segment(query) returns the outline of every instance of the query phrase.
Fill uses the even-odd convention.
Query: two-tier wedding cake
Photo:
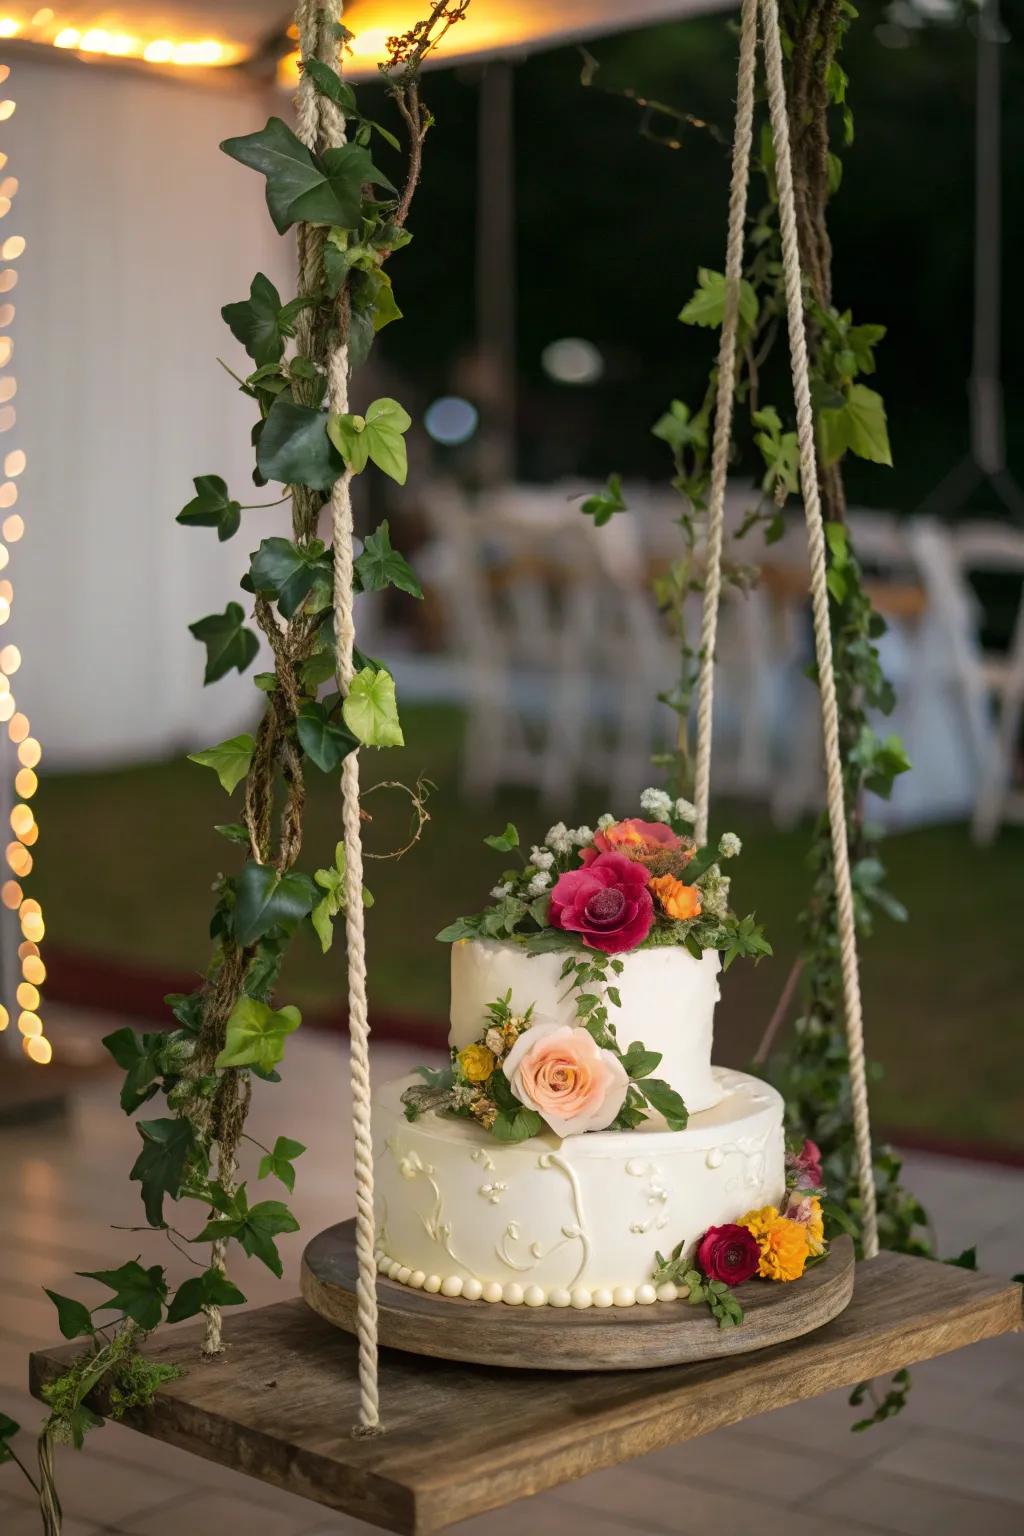
[[[752,1076],[711,1066],[713,1018],[721,971],[737,956],[770,952],[754,920],[734,917],[721,862],[739,852],[739,840],[728,834],[714,847],[698,850],[684,832],[692,808],[655,790],[641,799],[650,820],[601,818],[597,832],[557,825],[492,890],[492,906],[438,935],[451,943],[451,1067],[384,1085],[374,1104],[379,1270],[391,1279],[442,1297],[553,1307],[628,1307],[678,1299],[705,1300],[726,1326],[742,1315],[728,1289],[752,1275],[791,1280],[823,1250],[815,1148],[787,1161],[780,1094]],[[500,852],[518,851],[518,835],[512,826],[488,843]]]

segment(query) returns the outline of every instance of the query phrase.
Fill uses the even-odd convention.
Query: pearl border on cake
[[[378,1271],[387,1278],[410,1288],[445,1297],[535,1308],[545,1306],[577,1309],[643,1306],[687,1298],[688,1288],[669,1282],[656,1287],[649,1282],[636,1287],[626,1285],[591,1288],[578,1285],[572,1288],[554,1287],[547,1289],[535,1284],[525,1286],[518,1282],[481,1281],[472,1277],[465,1279],[458,1275],[442,1276],[404,1266],[381,1249],[375,1255]]]

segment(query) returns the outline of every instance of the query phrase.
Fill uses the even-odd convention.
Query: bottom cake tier
[[[415,1077],[384,1085],[374,1102],[378,1266],[390,1279],[443,1296],[534,1306],[628,1306],[676,1299],[675,1286],[652,1284],[656,1250],[666,1255],[681,1241],[688,1256],[708,1227],[734,1221],[751,1209],[782,1202],[785,1189],[783,1099],[772,1087],[746,1074],[714,1068],[724,1098],[714,1109],[692,1116],[685,1131],[671,1132],[651,1122],[636,1131],[591,1133],[562,1140],[549,1131],[516,1144],[502,1143],[471,1121],[428,1113],[409,1123],[400,1096]]]

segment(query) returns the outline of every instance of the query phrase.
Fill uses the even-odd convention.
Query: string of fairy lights
[[[12,836],[3,853],[9,875],[0,885],[0,903],[17,916],[22,936],[17,952],[22,976],[15,989],[17,1025],[25,1052],[31,1061],[45,1066],[53,1057],[40,1014],[40,989],[47,975],[39,947],[46,931],[40,902],[25,895],[22,883],[32,872],[39,829],[31,803],[38,788],[37,769],[43,753],[26,713],[19,709],[11,681],[21,668],[22,656],[16,644],[0,644],[0,725],[4,726],[17,760],[14,782],[15,799],[8,818]],[[15,509],[19,499],[18,480],[28,465],[24,450],[6,445],[7,436],[16,425],[17,382],[11,367],[15,343],[8,332],[16,314],[11,296],[18,283],[17,261],[25,251],[26,239],[3,229],[19,187],[18,178],[8,173],[8,156],[0,150],[0,467],[0,630],[10,620],[15,592],[9,574],[11,550],[25,535],[25,521]],[[0,100],[0,123],[9,120],[17,107],[14,98],[7,96]],[[11,1012],[0,1004],[0,1032],[9,1028]],[[10,67],[0,63],[0,90],[10,78]]]

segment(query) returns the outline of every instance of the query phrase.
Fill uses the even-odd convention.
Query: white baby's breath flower
[[[587,826],[582,826],[578,828],[570,830],[568,835],[572,843],[579,847],[584,847],[590,845],[594,839],[594,834],[591,828]]]
[[[672,814],[673,804],[671,798],[666,791],[654,788],[646,788],[640,796],[641,809],[656,820],[662,822],[668,822]]]
[[[500,900],[510,894],[513,888],[511,882],[504,882],[492,888],[490,894],[495,900]]]
[[[741,839],[735,833],[727,832],[720,839],[718,850],[721,856],[726,859],[734,857],[740,854],[742,847]]]
[[[551,875],[545,871],[540,871],[530,880],[527,890],[529,897],[533,898],[542,895],[549,886],[551,882]]]
[[[550,870],[554,862],[554,855],[550,850],[534,845],[531,850],[529,863],[535,868],[542,871]]]
[[[616,817],[611,813],[604,813],[598,820],[597,825],[599,830],[603,831],[616,823]]]
[[[545,844],[556,854],[564,855],[570,853],[572,848],[569,832],[564,822],[559,822],[550,828],[545,837]]]
[[[696,819],[696,809],[692,802],[682,797],[676,800],[674,809],[676,818],[688,824],[693,824]]]

